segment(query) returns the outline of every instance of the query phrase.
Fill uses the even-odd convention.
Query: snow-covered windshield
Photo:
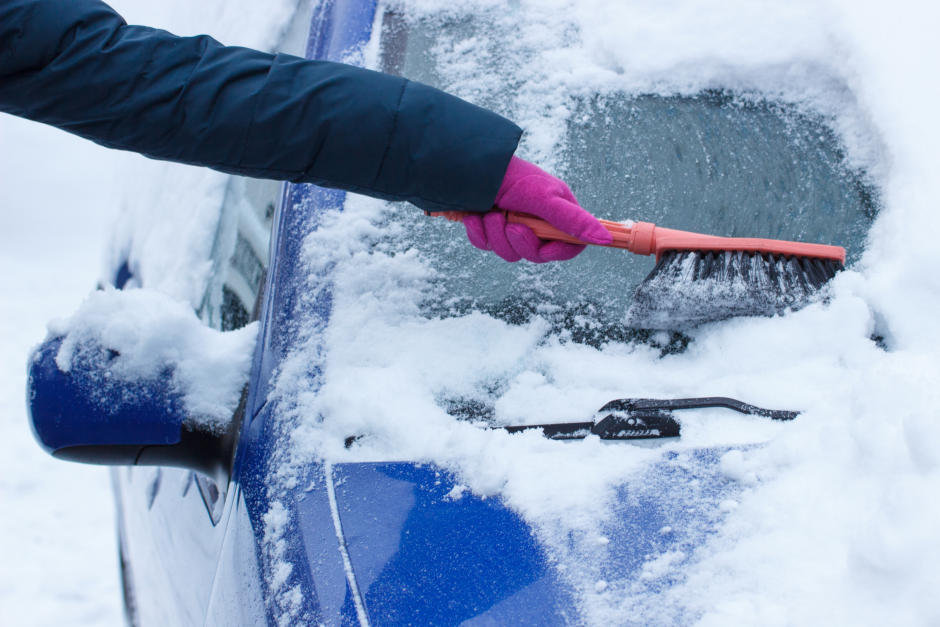
[[[930,442],[937,373],[934,346],[936,281],[931,273],[936,223],[932,143],[919,141],[924,128],[936,135],[935,115],[920,83],[929,64],[903,42],[880,39],[884,26],[872,8],[863,19],[852,2],[825,9],[818,2],[682,2],[403,0],[382,4],[398,11],[375,19],[384,31],[354,60],[423,80],[505,114],[527,130],[518,154],[566,178],[589,211],[614,219],[631,217],[730,235],[762,235],[842,244],[857,263],[833,281],[829,300],[782,317],[729,320],[695,329],[686,350],[663,355],[661,347],[610,334],[650,261],[614,251],[588,251],[573,263],[511,265],[471,247],[457,225],[427,218],[414,209],[350,195],[342,215],[327,216],[303,246],[311,278],[303,292],[332,305],[330,321],[309,320],[278,376],[279,425],[289,436],[278,478],[309,461],[418,460],[449,470],[474,493],[498,497],[528,522],[581,594],[579,614],[592,624],[760,624],[780,615],[783,622],[879,623],[895,620],[897,582],[932,581],[933,573],[907,576],[922,547],[937,544],[923,522],[923,480],[938,467]],[[785,426],[705,410],[682,418],[682,437],[657,449],[586,440],[563,445],[530,432],[508,436],[465,419],[520,424],[582,421],[613,397],[667,398],[726,395],[763,406],[804,412]],[[669,537],[670,549],[642,555],[642,573],[616,574],[617,551],[633,545],[624,520],[632,506],[617,490],[659,492],[661,484],[630,484],[661,459],[679,468],[697,468],[693,450],[718,449],[720,473],[741,491],[733,498],[667,493],[681,508],[675,519],[714,522],[719,533],[707,536],[700,527]],[[689,483],[684,489],[709,491],[712,483]],[[878,209],[877,237],[865,238]],[[786,591],[778,605],[765,591]],[[349,435],[362,435],[349,450],[343,444]],[[904,607],[921,602],[913,591]]]
[[[577,343],[542,315],[517,324],[479,312],[433,317],[428,306],[446,306],[449,298],[499,303],[507,279],[540,292],[539,305],[563,302],[562,291],[594,279],[577,264],[605,263],[603,286],[582,291],[594,298],[627,298],[614,281],[639,261],[604,250],[569,264],[509,266],[468,246],[456,225],[431,221],[414,210],[350,195],[343,216],[331,216],[303,244],[310,277],[302,292],[333,308],[328,325],[315,318],[298,325],[295,349],[279,370],[273,399],[282,408],[273,432],[286,434],[271,462],[271,494],[290,494],[313,462],[404,459],[433,464],[451,473],[473,493],[499,499],[523,518],[579,594],[573,624],[933,624],[940,615],[934,595],[936,568],[938,511],[924,496],[938,492],[937,378],[936,147],[940,138],[933,82],[937,31],[924,8],[852,2],[717,0],[661,2],[598,0],[388,0],[397,13],[376,16],[384,33],[351,60],[383,68],[384,44],[397,35],[399,59],[384,66],[501,111],[527,130],[519,154],[568,179],[588,210],[613,218],[644,212],[666,226],[838,242],[860,261],[833,281],[829,300],[779,318],[730,320],[696,329],[686,351],[674,355],[634,342]],[[611,398],[727,395],[772,408],[803,410],[798,419],[784,426],[707,412],[682,418],[682,438],[656,449],[586,440],[567,443],[485,429],[454,416],[487,417],[502,424],[582,420]],[[666,546],[638,545],[629,516],[644,505],[644,491],[676,506],[657,533]],[[661,461],[677,469],[702,469],[693,451],[716,446],[717,473],[667,485],[655,478],[638,484],[643,469]],[[284,517],[265,524],[265,551],[278,556]],[[625,574],[615,568],[631,550],[637,568]],[[861,244],[874,206],[880,211],[864,251]],[[718,480],[734,482],[732,495],[715,494]],[[287,514],[295,501],[284,497],[271,512]],[[699,171],[706,147],[716,169]],[[862,172],[869,171],[882,195],[873,193]],[[363,436],[348,450],[343,443],[350,434]]]
[[[390,11],[385,14],[379,61],[381,69],[451,90],[467,90],[474,101],[525,123],[526,110],[553,106],[559,110],[528,124],[520,155],[537,159],[539,144],[549,145],[548,166],[567,181],[585,208],[606,219],[651,221],[664,226],[728,236],[761,237],[842,245],[849,250],[849,263],[859,258],[864,238],[877,210],[873,190],[862,171],[846,162],[842,145],[822,114],[758,94],[737,94],[731,90],[708,90],[688,95],[635,94],[601,88],[565,95],[556,102],[527,102],[516,94],[526,73],[513,63],[520,51],[509,48],[500,54],[499,21],[486,11],[474,16],[454,16],[445,11],[415,16]],[[439,291],[423,304],[428,316],[479,310],[511,322],[527,321],[537,312],[559,332],[569,332],[577,340],[593,343],[634,337],[622,324],[635,287],[652,270],[653,260],[616,250],[591,248],[571,262],[538,266],[526,263],[508,264],[467,244],[462,227],[424,218],[407,205],[399,205],[389,219],[406,226],[399,249],[415,248],[428,265],[441,271],[434,281]]]
[[[811,66],[716,77],[671,81],[672,74],[633,75],[579,41],[591,37],[573,21],[543,17],[534,5],[507,12],[482,0],[469,11],[430,0],[393,5],[379,17],[380,31],[354,61],[430,83],[508,115],[526,130],[518,153],[565,178],[590,212],[615,220],[634,218],[721,235],[772,237],[840,244],[857,260],[877,209],[877,197],[866,172],[874,141],[844,82]],[[570,262],[548,264],[510,263],[470,246],[460,225],[427,217],[409,205],[382,202],[350,194],[342,214],[328,215],[305,243],[312,280],[308,292],[322,289],[319,277],[330,277],[332,315],[318,355],[326,355],[322,392],[305,414],[329,416],[341,441],[355,431],[384,431],[385,456],[410,455],[397,430],[403,413],[426,425],[431,415],[509,424],[582,420],[612,398],[632,396],[742,395],[732,386],[707,385],[709,373],[691,360],[686,378],[676,378],[673,366],[651,360],[686,349],[688,336],[627,328],[624,318],[635,286],[651,269],[653,260],[610,249],[589,249]],[[747,386],[744,401],[787,409],[795,397],[778,386],[768,388]],[[284,389],[308,387],[306,378],[284,383]],[[312,364],[318,358],[298,350],[298,360]],[[390,376],[394,381],[395,399],[388,398]],[[383,399],[375,408],[363,396]],[[582,27],[595,18],[580,17]]]

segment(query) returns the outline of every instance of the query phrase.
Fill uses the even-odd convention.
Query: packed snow
[[[159,291],[147,289],[118,290],[112,287],[91,294],[71,317],[49,324],[50,337],[63,338],[55,358],[58,369],[67,373],[76,364],[94,377],[102,377],[101,387],[133,389],[137,386],[158,386],[164,373],[170,372],[170,392],[181,397],[186,421],[221,432],[230,421],[246,383],[257,334],[257,322],[227,333],[216,331],[201,322],[190,305],[173,299]],[[114,399],[106,394],[100,400],[106,410]]]

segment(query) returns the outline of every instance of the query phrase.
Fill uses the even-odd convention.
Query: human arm
[[[109,6],[97,0],[1,0],[0,5],[0,110],[47,123],[113,148],[135,151],[153,158],[205,166],[233,174],[320,184],[393,200],[407,200],[424,209],[489,211],[521,134],[519,127],[498,115],[420,83],[350,66],[223,45],[208,36],[180,37],[149,27],[127,25]]]
[[[590,235],[594,218],[581,209],[565,184],[528,163],[512,157],[522,130],[507,119],[423,84],[346,65],[225,46],[208,36],[180,37],[158,29],[130,25],[100,0],[0,0],[0,110],[62,128],[108,147],[138,152],[152,158],[205,166],[233,174],[319,184],[392,200],[406,200],[426,210],[461,210],[484,214],[494,207],[534,213],[574,235]],[[506,225],[501,213],[467,221],[467,233],[474,245],[495,252],[506,260],[546,261],[571,258],[584,247],[542,242],[526,227]]]

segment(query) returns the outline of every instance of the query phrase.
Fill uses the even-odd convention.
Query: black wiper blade
[[[616,440],[679,437],[679,423],[667,412],[655,411],[632,412],[628,414],[612,413],[595,422],[562,423],[534,425],[507,426],[502,428],[510,433],[541,428],[546,437],[557,440],[580,439],[592,434],[604,439]]]
[[[489,427],[513,433],[531,430],[542,430],[545,437],[556,440],[569,440],[582,439],[591,434],[605,440],[639,440],[680,437],[680,424],[672,413],[679,410],[722,407],[746,414],[782,421],[792,420],[799,415],[799,411],[766,409],[726,397],[701,397],[696,398],[666,399],[630,398],[612,400],[597,411],[598,417],[595,421]],[[346,438],[345,444],[348,449],[363,436],[357,435]]]
[[[787,421],[795,419],[800,413],[799,411],[765,409],[734,399],[726,397],[698,397],[696,398],[665,399],[630,398],[613,400],[604,405],[598,412],[613,411],[674,410],[721,407],[731,409],[744,414],[753,415],[769,418],[774,420]]]
[[[796,411],[765,409],[726,397],[702,397],[701,398],[659,399],[635,398],[619,399],[608,402],[597,412],[601,417],[595,421],[585,422],[522,425],[498,427],[510,433],[539,429],[550,439],[563,440],[581,439],[592,434],[606,440],[629,440],[680,437],[680,425],[672,413],[677,410],[721,407],[752,415],[783,421],[793,420],[800,413]]]

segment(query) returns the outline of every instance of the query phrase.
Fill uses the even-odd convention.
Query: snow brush
[[[620,248],[641,255],[656,254],[657,264],[636,289],[632,305],[627,313],[627,323],[634,328],[677,331],[690,329],[701,324],[741,316],[772,316],[807,305],[817,292],[844,267],[846,252],[844,247],[769,239],[721,237],[664,228],[645,222],[599,220],[614,238],[607,247]],[[588,244],[556,228],[540,218],[516,212],[506,212],[508,222],[528,226],[539,238],[583,245]],[[467,213],[458,211],[429,212],[429,214],[461,223]]]

